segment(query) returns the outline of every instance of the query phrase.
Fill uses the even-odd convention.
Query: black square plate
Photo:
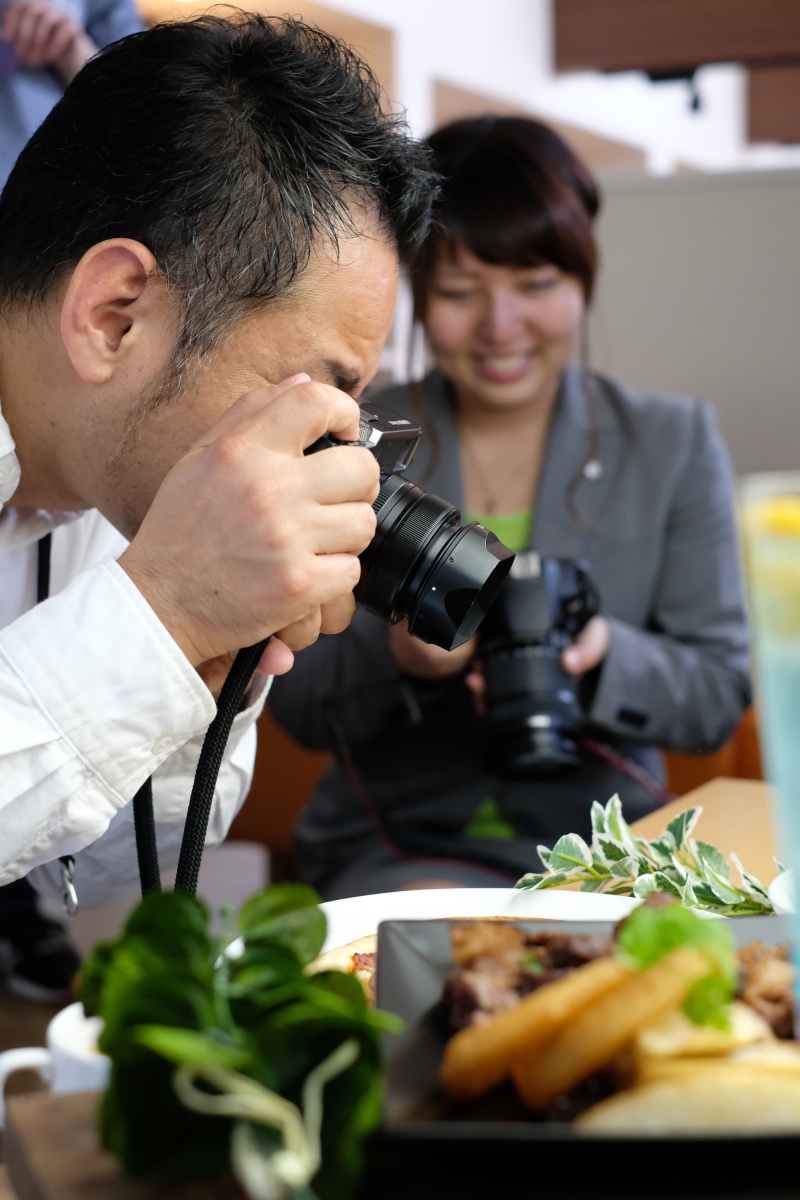
[[[708,1137],[645,1137],[589,1136],[568,1123],[545,1122],[526,1115],[511,1092],[496,1094],[466,1115],[455,1116],[437,1087],[437,1076],[446,1036],[438,1008],[445,978],[451,968],[450,921],[388,921],[379,926],[377,985],[377,1006],[403,1018],[404,1032],[387,1037],[386,1095],[382,1128],[372,1143],[364,1195],[377,1200],[521,1200],[544,1195],[559,1200],[612,1195],[617,1200],[659,1200],[663,1197],[702,1200],[710,1197],[787,1198],[800,1196],[800,1136]],[[737,918],[730,922],[738,945],[757,940],[774,943],[786,940],[787,930],[782,917]],[[522,921],[529,932],[611,933],[613,926],[606,922]]]

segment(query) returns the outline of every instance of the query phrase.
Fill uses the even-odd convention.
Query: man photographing
[[[374,535],[378,468],[371,455],[345,447],[304,457],[303,451],[327,430],[347,440],[357,433],[357,397],[376,368],[393,310],[398,269],[425,229],[434,182],[426,156],[379,104],[377,89],[357,59],[327,36],[302,25],[245,15],[233,23],[213,18],[158,27],[118,43],[86,65],[21,155],[0,200],[0,752],[0,884],[28,873],[41,890],[60,891],[57,857],[74,853],[78,898],[87,905],[131,889],[136,878],[130,799],[151,774],[161,860],[174,864],[199,747],[233,653],[272,635],[260,667],[267,674],[289,670],[292,651],[348,624],[361,553]],[[221,840],[247,791],[264,679],[252,687],[234,725],[212,812],[209,840]],[[41,537],[53,530],[49,599],[36,606]]]

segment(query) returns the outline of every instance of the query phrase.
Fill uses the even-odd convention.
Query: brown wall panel
[[[274,0],[243,0],[239,7],[269,16],[282,16],[289,12],[343,40],[347,45],[352,46],[369,65],[388,96],[392,94],[394,48],[394,34],[390,29],[338,11],[314,0],[307,0],[295,6],[283,4]],[[150,24],[163,20],[183,20],[207,12],[224,14],[216,0],[137,0],[137,6]]]
[[[748,138],[750,142],[800,143],[800,63],[764,68],[751,68],[748,77]]]
[[[554,0],[555,36],[555,68],[560,71],[598,69],[609,72],[627,70],[663,71],[691,68],[704,63],[738,61],[757,63],[800,58],[800,3],[796,0]]]
[[[538,117],[558,132],[597,175],[640,175],[646,171],[646,155],[641,149],[563,122],[556,121],[489,96],[437,80],[434,84],[434,118],[437,127],[453,120],[485,113]]]

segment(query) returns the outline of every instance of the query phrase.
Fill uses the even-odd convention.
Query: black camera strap
[[[175,883],[176,888],[195,895],[208,824],[218,776],[233,721],[268,639],[239,651],[224,683],[217,704],[217,714],[208,729],[202,746],[188,807]],[[134,830],[142,894],[161,890],[152,790],[152,780],[148,778],[133,798]],[[37,603],[47,600],[50,593],[52,534],[48,533],[39,540],[37,550]],[[78,899],[73,881],[74,861],[71,856],[61,856],[61,865],[65,908],[71,916],[78,910]]]
[[[52,533],[48,533],[39,540],[37,547],[37,604],[42,602],[49,597],[50,588]],[[61,867],[61,875],[64,907],[69,915],[77,913],[79,907],[77,894],[74,885],[74,859],[70,856],[61,856],[59,860]]]

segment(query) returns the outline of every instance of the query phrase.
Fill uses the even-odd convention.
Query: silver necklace
[[[478,511],[489,516],[496,515],[503,495],[508,493],[531,467],[531,455],[527,454],[524,459],[517,462],[510,471],[505,470],[499,487],[494,486],[488,482],[486,473],[466,439],[462,438],[460,444],[462,453],[471,472],[477,480],[483,501]]]

